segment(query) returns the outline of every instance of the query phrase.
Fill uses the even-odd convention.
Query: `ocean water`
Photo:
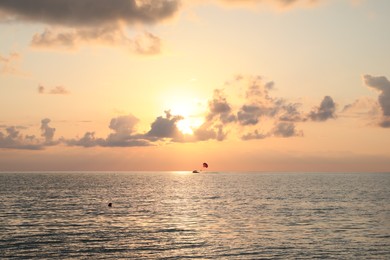
[[[390,259],[390,174],[382,173],[204,173],[197,174],[180,172],[62,172],[36,173],[0,173],[0,259],[45,259],[185,259],[189,258],[214,259]],[[113,207],[107,206],[110,201]]]

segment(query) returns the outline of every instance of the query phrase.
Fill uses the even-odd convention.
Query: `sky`
[[[386,0],[153,0],[0,0],[0,171],[141,171],[202,169],[202,162],[208,162],[210,171],[365,172],[390,171],[390,15],[390,2]]]

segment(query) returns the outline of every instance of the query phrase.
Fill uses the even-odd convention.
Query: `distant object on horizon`
[[[112,202],[108,203],[108,207],[112,207],[112,203],[110,203]]]
[[[208,164],[205,162],[202,164],[203,168],[208,168]],[[199,173],[202,171],[200,170],[193,170],[192,173]]]

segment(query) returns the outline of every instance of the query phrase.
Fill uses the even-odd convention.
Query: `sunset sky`
[[[0,0],[0,171],[77,170],[187,170],[200,169],[203,162],[208,162],[210,171],[316,171],[320,172],[367,171],[390,171],[390,0],[160,0]]]

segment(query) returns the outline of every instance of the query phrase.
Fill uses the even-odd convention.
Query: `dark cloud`
[[[144,0],[113,0],[109,1],[105,0],[2,0],[0,3],[0,10],[7,15],[9,20],[38,22],[39,23],[62,25],[73,27],[78,26],[87,26],[96,27],[119,22],[123,22],[128,24],[141,23],[155,23],[170,17],[176,13],[179,7],[179,1],[171,0],[162,0],[158,1]]]
[[[166,117],[157,117],[155,121],[151,124],[151,128],[150,131],[145,135],[152,138],[178,138],[181,134],[181,133],[178,129],[176,123],[179,121],[183,119],[183,117],[181,116],[174,116],[169,112],[171,111],[165,111]]]
[[[222,122],[223,123],[230,123],[235,121],[236,119],[235,115],[230,112],[232,112],[232,108],[230,104],[228,102],[223,90],[219,89],[215,89],[214,91],[213,98],[209,103],[209,112],[206,118],[207,121],[218,120]]]
[[[384,117],[385,116],[390,116],[390,82],[387,78],[383,76],[377,77],[369,75],[364,75],[364,80],[366,85],[380,91],[380,94],[378,98],[379,103],[382,109]]]
[[[259,106],[255,105],[244,105],[240,110],[237,114],[237,118],[239,123],[244,126],[249,125],[256,125],[259,121],[259,117],[263,114],[264,114],[262,110]]]
[[[382,116],[381,121],[379,124],[381,127],[388,128],[390,127],[390,82],[386,77],[382,76],[377,76],[379,77],[368,75],[364,75],[363,77],[366,85],[380,92],[380,94],[378,98],[378,101],[382,111]]]
[[[277,123],[275,127],[274,127],[272,131],[272,135],[279,137],[286,137],[301,136],[304,134],[300,131],[297,131],[295,127],[294,123],[288,122],[279,122],[281,123]]]
[[[15,126],[10,126],[5,129],[7,133],[0,132],[0,148],[13,149],[35,150],[38,150],[43,149],[43,144],[36,139],[35,136],[30,135],[24,136],[17,130]]]
[[[4,0],[0,2],[0,11],[7,21],[24,21],[42,23],[51,26],[40,33],[34,34],[31,42],[31,46],[37,48],[57,48],[74,49],[82,45],[93,44],[115,46],[123,47],[135,53],[143,55],[153,55],[161,52],[162,41],[159,37],[149,32],[142,33],[136,36],[132,39],[126,34],[127,26],[138,24],[146,24],[157,23],[172,16],[178,11],[180,4],[180,0],[162,0],[158,1],[146,0],[114,0],[110,1],[102,0]],[[13,68],[9,65],[4,68],[8,71]]]
[[[325,121],[336,117],[335,113],[336,111],[336,105],[332,98],[329,96],[325,96],[321,103],[319,107],[315,108],[310,112],[308,116],[311,120],[316,121]]]
[[[279,105],[278,105],[280,113],[279,118],[280,121],[297,122],[301,122],[306,121],[306,119],[299,110],[302,104],[298,103],[286,103],[285,101],[281,100],[280,99]]]

